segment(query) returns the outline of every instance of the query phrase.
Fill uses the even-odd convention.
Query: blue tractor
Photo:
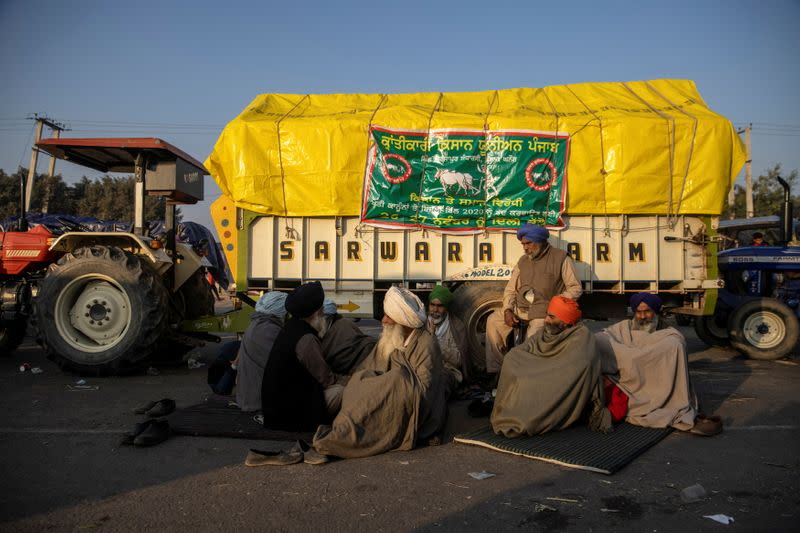
[[[780,221],[779,246],[764,245],[733,248],[719,252],[717,258],[721,276],[726,286],[718,291],[714,315],[695,318],[695,330],[700,338],[708,344],[720,346],[729,345],[753,359],[772,360],[787,356],[794,350],[800,335],[800,246],[789,246],[792,236],[792,209],[789,184],[779,176],[778,179],[785,191],[782,217],[772,217]]]

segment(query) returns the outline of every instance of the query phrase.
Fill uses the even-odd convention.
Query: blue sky
[[[588,2],[429,1],[381,2],[271,2],[143,1],[127,3],[87,1],[0,0],[0,167],[8,172],[29,164],[33,123],[25,118],[36,111],[70,126],[69,136],[159,136],[202,160],[209,154],[221,129],[259,93],[467,91],[599,81],[621,81],[661,78],[686,78],[694,80],[708,105],[740,126],[753,122],[753,169],[756,176],[777,162],[786,170],[800,169],[800,52],[800,1]],[[185,217],[211,226],[206,203],[183,208]],[[69,183],[87,172],[60,161],[57,168]],[[220,192],[210,177],[206,180],[206,197],[212,201]],[[39,172],[47,170],[47,157],[40,159]]]

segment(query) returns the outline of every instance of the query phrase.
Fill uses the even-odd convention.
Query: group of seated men
[[[573,261],[564,251],[550,246],[548,229],[528,223],[516,233],[524,250],[505,288],[502,307],[487,319],[486,370],[497,377],[496,399],[490,415],[494,432],[507,436],[532,435],[565,428],[584,418],[592,430],[609,431],[613,422],[622,420],[645,427],[671,427],[709,437],[723,429],[718,418],[699,415],[689,376],[685,339],[677,329],[666,326],[660,317],[662,301],[656,294],[636,293],[629,302],[634,316],[593,334],[580,322],[581,314],[577,301],[582,292]],[[506,347],[506,337],[522,324],[528,325],[525,340],[509,351]]]
[[[232,366],[236,369],[236,402],[244,412],[262,411],[264,425],[271,429],[315,432],[312,447],[319,454],[344,458],[363,457],[393,450],[407,450],[422,442],[436,442],[447,416],[447,399],[471,377],[465,325],[448,310],[454,295],[440,284],[430,293],[428,311],[420,299],[406,288],[391,287],[383,301],[383,330],[378,341],[363,333],[352,321],[338,314],[335,303],[326,299],[320,282],[309,282],[288,293],[268,292],[260,298]],[[508,437],[537,434],[562,429],[584,419],[594,431],[611,431],[613,421],[622,420],[645,427],[673,427],[709,435],[719,431],[714,421],[696,416],[696,402],[689,379],[685,340],[675,328],[666,327],[659,317],[661,301],[655,294],[639,293],[630,300],[635,316],[594,334],[582,322],[572,279],[543,291],[524,279],[536,269],[517,268],[508,286],[523,285],[541,297],[532,305],[531,298],[517,299],[529,305],[531,327],[525,341],[509,350],[497,343],[497,334],[487,331],[487,370],[497,373],[496,399],[489,419],[495,432]],[[549,260],[546,228],[523,228],[519,234],[529,260],[544,256],[554,273],[571,275],[567,257],[554,253]],[[511,329],[520,319],[513,297],[508,308],[502,310],[504,326]]]
[[[265,428],[290,431],[316,431],[313,445],[320,453],[342,457],[359,457],[396,449],[411,449],[418,442],[436,442],[446,417],[447,400],[467,377],[466,330],[461,320],[446,311],[454,297],[448,288],[438,285],[431,291],[429,298],[430,315],[420,299],[406,288],[391,287],[384,298],[383,332],[377,340],[361,331],[354,322],[338,314],[335,302],[324,298],[323,288],[318,281],[301,285],[288,294],[276,291],[266,293],[259,300],[230,367],[235,373],[236,404],[245,412],[261,411]]]

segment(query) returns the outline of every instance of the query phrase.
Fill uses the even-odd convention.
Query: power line
[[[754,132],[761,136],[768,136],[789,137],[800,137],[800,132],[795,134],[793,133],[771,133],[759,132],[758,130],[754,130]]]

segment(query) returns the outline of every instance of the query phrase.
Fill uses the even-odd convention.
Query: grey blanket
[[[671,426],[681,430],[688,430],[693,426],[696,413],[696,400],[689,377],[685,340],[680,332],[670,327],[650,333],[631,329],[629,319],[609,327],[596,334],[597,343],[602,359],[602,371],[629,396],[627,421],[632,424],[647,427],[663,428]]]

